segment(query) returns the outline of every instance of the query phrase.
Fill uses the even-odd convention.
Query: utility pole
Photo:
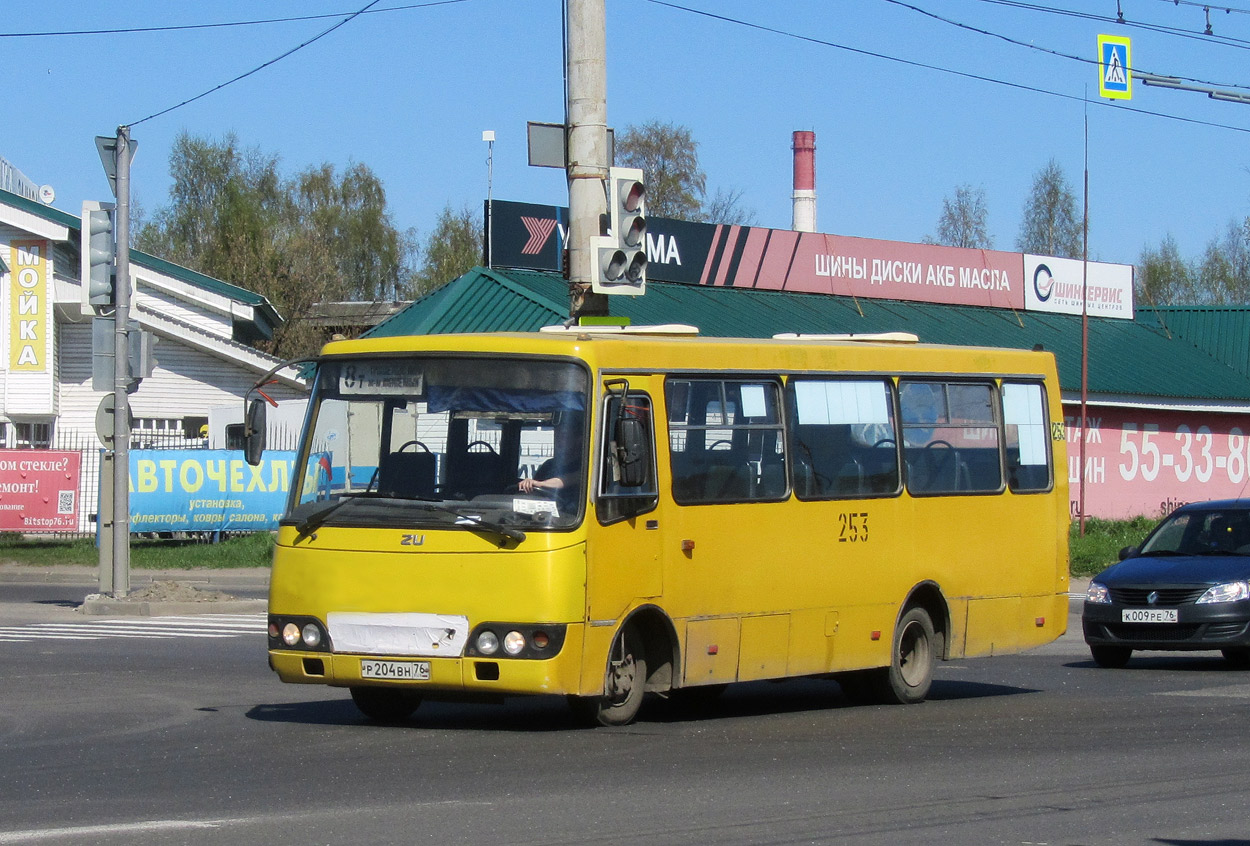
[[[129,590],[129,500],[128,493],[129,471],[130,416],[127,391],[130,385],[129,352],[130,273],[129,268],[130,165],[133,153],[128,126],[122,126],[117,129],[115,152],[116,170],[116,253],[114,369],[113,512],[113,592],[115,597],[124,598]]]
[[[568,134],[566,172],[568,181],[570,218],[567,246],[571,318],[608,315],[608,296],[591,292],[591,286],[596,277],[598,258],[591,239],[602,235],[601,220],[608,210],[606,186],[609,173],[607,130],[605,0],[566,0],[566,123]]]

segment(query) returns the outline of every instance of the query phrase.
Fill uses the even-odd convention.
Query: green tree
[[[1134,282],[1135,296],[1138,303],[1150,306],[1189,304],[1195,302],[1194,275],[1188,263],[1181,258],[1174,238],[1169,233],[1156,249],[1144,249],[1138,264]]]
[[[643,171],[648,215],[699,222],[747,225],[755,225],[756,219],[754,211],[742,205],[742,190],[718,188],[710,199],[706,192],[706,176],[700,165],[698,154],[699,143],[695,140],[689,128],[671,123],[653,121],[638,126],[630,125],[616,136],[615,159],[618,166],[638,168]]]
[[[330,164],[311,168],[288,180],[281,176],[278,157],[242,149],[233,133],[216,142],[182,133],[175,142],[170,157],[171,187],[169,204],[157,210],[150,221],[136,229],[135,245],[143,250],[266,296],[287,321],[266,348],[279,356],[292,356],[313,351],[322,341],[306,320],[317,303],[357,299],[389,299],[408,296],[412,282],[413,239],[397,232],[390,218],[382,185],[365,165],[352,165],[340,176]]]
[[[456,212],[449,204],[441,212],[433,230],[421,249],[421,261],[414,278],[415,293],[424,293],[451,281],[483,261],[482,221],[480,215],[467,207]]]
[[[1083,223],[1075,195],[1068,183],[1059,164],[1053,158],[1034,178],[1031,193],[1025,203],[1020,231],[1016,246],[1020,252],[1068,258],[1080,258],[1083,254]]]
[[[1196,295],[1201,301],[1219,304],[1233,303],[1240,304],[1250,303],[1250,244],[1247,237],[1250,220],[1240,222],[1234,221],[1229,222],[1222,236],[1214,238],[1208,243],[1197,269]]]
[[[354,164],[338,178],[332,165],[324,164],[296,176],[294,200],[300,231],[317,232],[327,244],[333,265],[340,277],[347,282],[352,297],[363,300],[395,299],[402,291],[407,294],[410,259],[413,249],[409,240],[395,228],[388,213],[384,188],[372,171],[364,165]]]
[[[638,126],[629,126],[615,138],[615,158],[617,166],[639,168],[643,170],[648,214],[682,220],[698,220],[707,181],[698,161],[698,144],[687,127],[655,121]]]
[[[992,249],[992,240],[988,234],[987,223],[988,215],[985,190],[967,185],[957,187],[954,197],[948,197],[943,200],[943,210],[939,219],[937,237],[925,239],[930,243],[959,247],[981,249]]]

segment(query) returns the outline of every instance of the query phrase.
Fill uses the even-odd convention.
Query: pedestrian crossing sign
[[[1113,99],[1131,99],[1131,79],[1130,38],[1100,34],[1097,39],[1099,58],[1099,90],[1102,97]]]

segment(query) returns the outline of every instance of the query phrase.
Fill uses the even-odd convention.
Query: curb
[[[209,614],[250,614],[265,613],[268,603],[264,600],[236,600],[189,602],[157,602],[120,600],[109,598],[89,598],[75,610],[89,616],[155,617],[166,616],[195,616]]]
[[[208,586],[216,589],[225,586],[264,588],[269,584],[269,569],[263,568],[205,570],[139,570],[131,568],[129,576],[131,586],[147,586],[156,581],[174,581],[195,586]],[[0,565],[0,584],[53,584],[90,586],[99,584],[99,572],[97,567]]]

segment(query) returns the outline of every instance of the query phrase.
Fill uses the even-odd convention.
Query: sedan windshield
[[[1184,511],[1174,514],[1156,528],[1141,547],[1140,555],[1250,555],[1250,512],[1239,509],[1214,509],[1201,511]]]
[[[329,361],[320,365],[286,522],[309,532],[321,525],[457,527],[519,540],[527,531],[576,525],[585,491],[587,372],[575,363],[536,359],[391,357]]]

